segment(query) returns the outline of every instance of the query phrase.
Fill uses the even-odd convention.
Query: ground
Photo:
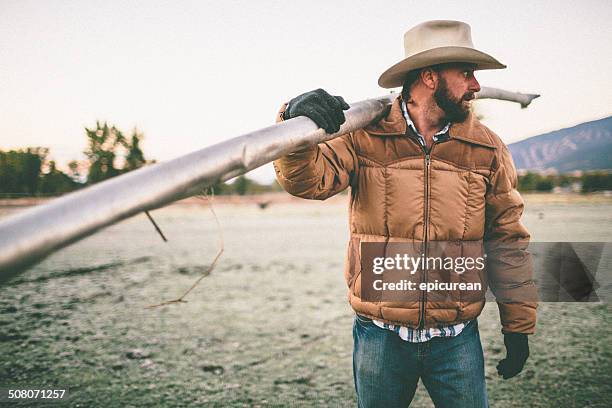
[[[144,215],[126,221],[59,252],[3,287],[0,302],[0,387],[69,387],[69,400],[62,405],[78,407],[147,406],[355,406],[351,359],[353,314],[347,301],[342,271],[347,232],[345,195],[328,202],[274,202],[263,211],[252,203],[214,203],[221,225],[225,251],[216,267],[187,298],[188,302],[154,309],[145,306],[181,295],[210,264],[219,246],[219,234],[209,209],[199,201],[169,207],[152,213],[170,241],[163,243]],[[498,378],[494,367],[505,354],[496,303],[488,303],[479,321],[485,356],[488,387],[491,407],[609,407],[612,396],[611,348],[612,332],[609,305],[602,303],[546,303],[540,304],[537,334],[530,338],[531,356],[521,376],[505,381]],[[525,223],[537,240],[612,241],[612,200],[555,199],[551,196],[528,196]],[[421,384],[412,407],[433,407]],[[0,216],[20,210],[6,207]],[[609,263],[610,244],[605,249]]]

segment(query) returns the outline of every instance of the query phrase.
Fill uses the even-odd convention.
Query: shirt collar
[[[408,127],[410,127],[417,136],[424,140],[424,138],[417,130],[414,123],[411,119],[407,110],[405,102],[401,101],[400,105],[401,105],[402,112],[405,119]],[[444,135],[449,131],[451,125],[450,121],[444,126],[445,127],[436,133],[435,133],[433,137],[434,141],[438,141],[438,137]]]

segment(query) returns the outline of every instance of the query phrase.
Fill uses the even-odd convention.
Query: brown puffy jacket
[[[534,333],[536,318],[536,295],[529,256],[524,249],[529,239],[529,233],[520,222],[524,202],[516,189],[517,176],[509,151],[500,138],[471,115],[464,122],[451,125],[447,141],[434,143],[428,156],[408,127],[401,111],[401,97],[397,97],[382,120],[365,128],[290,154],[274,162],[277,180],[286,191],[298,197],[323,200],[350,187],[349,225],[350,233],[345,268],[345,278],[349,287],[349,301],[353,309],[360,315],[410,327],[429,327],[454,324],[476,318],[484,307],[484,293],[488,284],[497,298],[503,332]],[[495,245],[510,244],[521,250],[509,253],[494,248],[487,252],[486,270],[482,271],[467,271],[462,278],[483,282],[483,292],[478,297],[461,295],[452,302],[429,300],[425,294],[411,301],[365,301],[361,295],[361,242],[433,242],[438,241],[462,244],[475,243],[482,249],[483,241]],[[433,282],[438,277],[433,270],[418,278]],[[276,121],[282,121],[283,106]]]

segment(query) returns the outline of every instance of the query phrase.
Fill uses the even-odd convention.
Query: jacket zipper
[[[427,253],[428,230],[429,216],[429,178],[431,157],[431,153],[436,142],[435,139],[432,143],[431,147],[428,152],[426,145],[425,145],[411,137],[408,137],[420,146],[424,154],[425,165],[425,169],[424,216],[424,231],[423,252],[424,260],[426,259]],[[419,302],[419,311],[418,328],[420,329],[424,328],[425,316],[426,291],[422,291]],[[422,276],[419,283],[427,283],[427,274],[424,264],[421,266]],[[408,136],[408,127],[406,131],[406,136]]]
[[[430,181],[430,175],[431,153],[436,142],[434,140],[428,152],[426,146],[422,146],[425,154],[425,180],[424,225],[423,259],[425,263],[428,255],[428,247],[429,207]],[[424,328],[425,322],[425,310],[427,298],[427,292],[424,290],[421,297],[421,312],[419,318],[419,328]],[[424,264],[422,266],[422,277],[421,282],[427,285],[427,270]]]
[[[438,141],[434,140],[428,152],[426,146],[422,146],[425,156],[425,183],[424,224],[424,242],[423,246],[424,248],[423,252],[425,265],[428,254],[428,247],[429,237],[428,233],[429,229],[429,207],[430,185],[431,163],[431,155],[436,144],[442,143],[447,141],[450,139],[446,138]],[[423,329],[425,325],[425,310],[427,298],[427,293],[425,289],[422,296],[418,328]],[[423,278],[420,280],[427,285],[428,272],[424,265],[423,268]]]
[[[423,252],[424,260],[425,264],[428,253],[428,248],[429,206],[430,182],[430,174],[431,156],[434,146],[438,143],[436,140],[432,140],[432,144],[428,152],[426,145],[411,139],[420,145],[424,153],[425,167],[425,186],[424,219],[424,233]],[[421,295],[418,328],[423,329],[425,325],[425,306],[427,299],[427,293],[425,289]],[[427,271],[424,264],[422,267],[422,277],[421,282],[427,284]],[[448,140],[447,138],[439,142],[441,143]],[[408,137],[408,127],[406,130],[406,134]]]

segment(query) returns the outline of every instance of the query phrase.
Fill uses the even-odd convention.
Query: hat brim
[[[450,46],[435,48],[421,52],[406,58],[388,69],[379,77],[378,82],[379,86],[386,88],[393,88],[402,86],[406,75],[410,71],[433,65],[444,63],[457,62],[471,63],[476,65],[475,70],[498,69],[502,69],[507,67],[491,56],[485,53],[472,48],[464,47]]]

